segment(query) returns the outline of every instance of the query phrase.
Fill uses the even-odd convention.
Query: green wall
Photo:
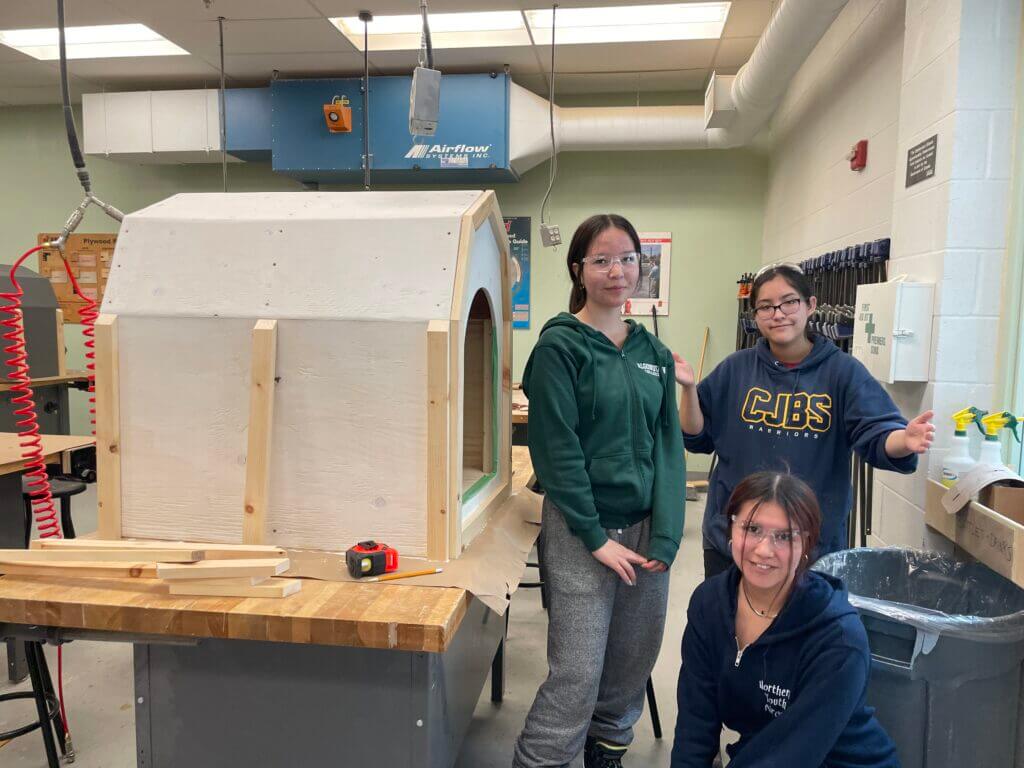
[[[697,152],[563,153],[559,160],[559,173],[549,207],[550,219],[561,226],[566,244],[577,223],[595,212],[618,212],[628,217],[640,231],[670,231],[674,237],[671,283],[671,314],[659,322],[662,340],[696,364],[705,325],[711,330],[705,373],[734,348],[736,278],[760,263],[763,207],[767,175],[767,160],[748,151]],[[0,164],[7,180],[0,205],[0,261],[9,263],[35,242],[38,232],[58,229],[83,196],[72,171],[59,109],[55,107],[0,108]],[[519,183],[499,186],[497,192],[503,214],[533,217],[531,328],[514,333],[514,378],[517,382],[544,320],[567,307],[569,283],[565,265],[566,246],[542,249],[538,232],[540,204],[547,185],[549,167],[546,163],[528,172]],[[97,195],[129,213],[180,191],[220,191],[221,165],[138,165],[92,157],[87,159]],[[272,173],[268,165],[232,163],[228,166],[229,191],[298,190],[300,185]],[[84,367],[84,350],[78,325],[66,328],[70,367]],[[78,433],[89,429],[84,396],[73,391],[72,429]],[[80,232],[115,231],[114,221],[93,210],[79,228]],[[589,103],[613,104],[617,96],[592,98]],[[635,104],[634,96],[623,96],[618,101]]]

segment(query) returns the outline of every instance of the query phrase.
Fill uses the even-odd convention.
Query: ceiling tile
[[[429,0],[429,12],[449,12],[472,11],[505,10],[524,8],[543,7],[544,3],[525,3],[520,0]],[[326,17],[353,17],[367,7],[367,3],[356,0],[309,0],[310,3]],[[371,4],[371,11],[377,15],[406,15],[419,13],[418,4],[409,0],[379,0]]]
[[[5,85],[12,87],[29,87],[59,83],[59,70],[56,62],[46,62],[28,59],[28,61],[11,62],[7,61],[0,61],[0,80]]]
[[[3,0],[0,4],[0,29],[44,28],[57,26],[56,5],[52,0]],[[107,0],[74,0],[66,4],[65,18],[67,26],[77,26],[125,23],[136,21],[131,14],[125,12]]]
[[[723,37],[760,37],[772,15],[771,0],[733,0],[723,33]]]
[[[718,40],[656,42],[558,46],[556,52],[556,71],[575,72],[642,71],[710,68]],[[538,46],[540,60],[546,64],[550,59],[550,46]]]
[[[350,76],[362,73],[362,59],[360,55],[348,52],[338,53],[314,53],[254,54],[229,55],[225,57],[225,69],[230,78],[261,79],[265,82],[269,82],[275,69],[283,76],[329,75],[334,76]]]
[[[502,72],[505,64],[509,65],[512,73],[537,73],[540,69],[534,50],[530,47],[511,47],[480,48],[466,49],[438,49],[434,52],[435,66],[443,72]],[[418,51],[387,51],[385,52],[372,52],[370,56],[371,65],[381,72],[411,74],[413,68],[417,65]]]
[[[60,104],[61,100],[59,86],[53,85],[42,87],[22,87],[0,86],[0,101],[8,105],[27,105]],[[73,103],[80,103],[82,93],[89,92],[94,89],[90,86],[72,82],[69,86],[70,97]]]
[[[739,67],[746,63],[758,42],[759,38],[755,37],[747,37],[745,38],[731,38],[722,40],[714,60],[715,68],[723,67]]]
[[[644,93],[671,91],[694,91],[702,94],[709,74],[705,69],[672,71],[566,74],[556,75],[556,102],[560,101],[558,95],[608,93],[631,94],[639,92],[640,105],[645,104]],[[514,82],[546,98],[548,94],[547,80],[544,75],[513,75]]]
[[[311,19],[249,20],[229,21],[225,23],[225,52],[231,54],[278,53],[288,53],[318,51],[352,51],[353,47],[335,27],[323,18]]]
[[[167,87],[168,83],[194,83],[194,87],[211,86],[219,81],[219,72],[201,59],[191,56],[173,56],[169,57],[143,57],[135,59],[109,59],[81,60],[72,62],[74,74],[99,85],[107,90],[129,86],[132,91]]]
[[[307,0],[211,0],[208,8],[201,0],[190,0],[186,2],[178,1],[166,5],[173,5],[173,14],[181,19],[214,21],[222,16],[229,20],[254,19],[321,18],[321,13]],[[109,0],[127,6],[137,4],[132,0]]]

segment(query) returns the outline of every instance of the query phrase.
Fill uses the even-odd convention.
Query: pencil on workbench
[[[437,568],[420,570],[401,573],[397,573],[376,577],[367,578],[362,581],[368,582],[380,582],[419,576],[431,575],[443,572],[443,568]]]

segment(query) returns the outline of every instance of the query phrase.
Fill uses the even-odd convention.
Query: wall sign
[[[512,324],[513,329],[528,329],[530,324],[530,261],[531,239],[531,217],[503,217],[509,241],[513,272],[511,276]]]
[[[669,315],[669,295],[672,237],[671,232],[656,232],[652,233],[639,233],[641,244],[640,278],[634,293],[626,302],[623,308],[623,314],[635,316],[650,316],[655,308],[659,316]]]
[[[907,155],[906,178],[905,187],[910,187],[935,175],[937,150],[937,135],[935,135],[909,149]]]

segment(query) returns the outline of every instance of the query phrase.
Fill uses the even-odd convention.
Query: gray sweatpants
[[[596,560],[580,540],[571,533],[560,511],[545,499],[540,544],[549,607],[548,654],[549,676],[540,688],[515,747],[513,768],[563,768],[581,752],[587,735],[624,745],[631,744],[634,724],[643,712],[646,683],[659,653],[667,608],[669,572],[651,574],[636,565],[637,585],[630,588],[614,572]],[[650,517],[629,528],[607,530],[609,537],[646,557],[650,531]]]

